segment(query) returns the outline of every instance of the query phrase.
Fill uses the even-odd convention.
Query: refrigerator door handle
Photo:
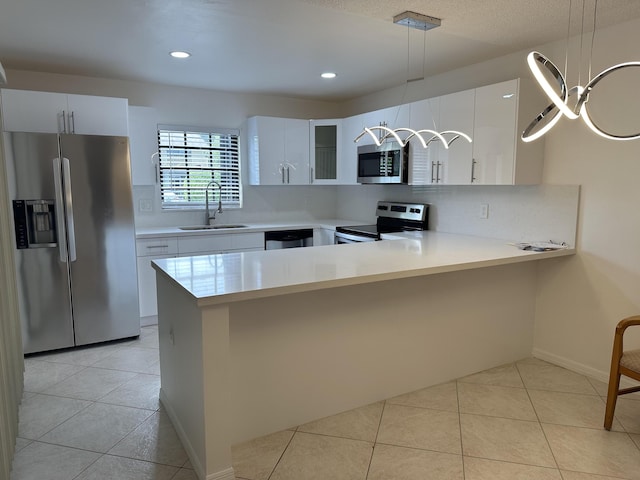
[[[55,191],[55,198],[56,224],[57,231],[60,262],[67,263],[68,259],[67,254],[67,239],[64,227],[64,215],[63,196],[61,172],[61,163],[60,158],[53,158],[53,171]]]
[[[67,231],[68,239],[69,261],[73,262],[77,260],[76,252],[75,231],[74,227],[73,206],[71,187],[71,180],[69,159],[63,157],[62,162],[62,167],[66,216]]]

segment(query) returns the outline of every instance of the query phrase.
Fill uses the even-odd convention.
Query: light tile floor
[[[237,479],[258,480],[356,479],[363,480],[598,480],[640,479],[640,394],[619,398],[613,432],[602,429],[606,390],[603,383],[533,358],[524,360],[349,411],[235,446],[232,451]],[[26,360],[25,393],[21,408],[19,437],[11,480],[85,480],[192,480],[197,478],[169,420],[158,403],[159,379],[157,327],[144,327],[140,339],[30,357]]]
[[[157,326],[143,327],[140,338],[53,353],[29,356],[25,362],[25,392],[20,411],[19,437],[10,480],[196,480],[196,475],[168,417],[160,407],[158,398],[160,385]]]
[[[389,480],[588,480],[640,479],[640,394],[619,398],[613,431],[607,432],[602,427],[605,406],[606,384],[539,360],[530,358],[439,385],[413,392],[251,441],[233,448],[234,466],[237,478],[252,480],[334,479]]]

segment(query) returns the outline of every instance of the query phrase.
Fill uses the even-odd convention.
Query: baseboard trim
[[[173,408],[167,398],[161,387],[159,397],[162,405],[170,418],[178,436],[180,439],[187,453],[198,478],[206,480],[235,480],[235,473],[232,467],[221,471],[206,475],[202,464],[188,438]]]
[[[233,468],[228,468],[230,469],[222,470],[224,471],[217,472],[206,477],[206,480],[235,480],[235,474]]]
[[[574,372],[579,373],[594,379],[607,383],[609,379],[609,372],[598,370],[584,364],[572,360],[540,349],[534,348],[533,351],[533,356],[540,359],[548,362],[568,369]]]

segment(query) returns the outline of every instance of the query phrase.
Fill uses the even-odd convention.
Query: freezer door
[[[60,135],[61,152],[67,214],[68,237],[75,336],[76,344],[81,345],[139,335],[140,327],[137,285],[134,219],[133,214],[128,137],[117,137],[78,135]]]
[[[16,132],[4,132],[5,164],[7,171],[9,193],[11,200],[40,200],[53,201],[54,208],[46,222],[54,223],[56,230],[55,241],[26,248],[14,249],[24,352],[32,353],[74,346],[74,341],[65,237],[61,185],[54,182],[60,177],[57,135]]]

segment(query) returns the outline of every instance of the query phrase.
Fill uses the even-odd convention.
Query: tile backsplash
[[[332,218],[375,223],[375,208],[378,200],[430,203],[429,230],[491,237],[514,241],[562,241],[575,247],[580,187],[575,185],[485,186],[427,186],[385,185],[321,186],[252,186],[245,185],[243,209],[227,209],[219,217],[219,223],[250,223],[302,221]],[[155,186],[136,186],[133,190],[137,227],[157,227],[202,224],[204,211],[161,211]],[[486,206],[487,218],[481,218],[482,206]]]
[[[378,200],[421,202],[430,204],[429,230],[497,238],[513,241],[561,241],[575,247],[580,187],[575,185],[487,186],[427,186],[423,187],[392,185],[383,186],[364,186],[341,187],[338,192],[338,217],[375,221],[375,205]],[[487,218],[481,218],[482,205],[487,206]]]

